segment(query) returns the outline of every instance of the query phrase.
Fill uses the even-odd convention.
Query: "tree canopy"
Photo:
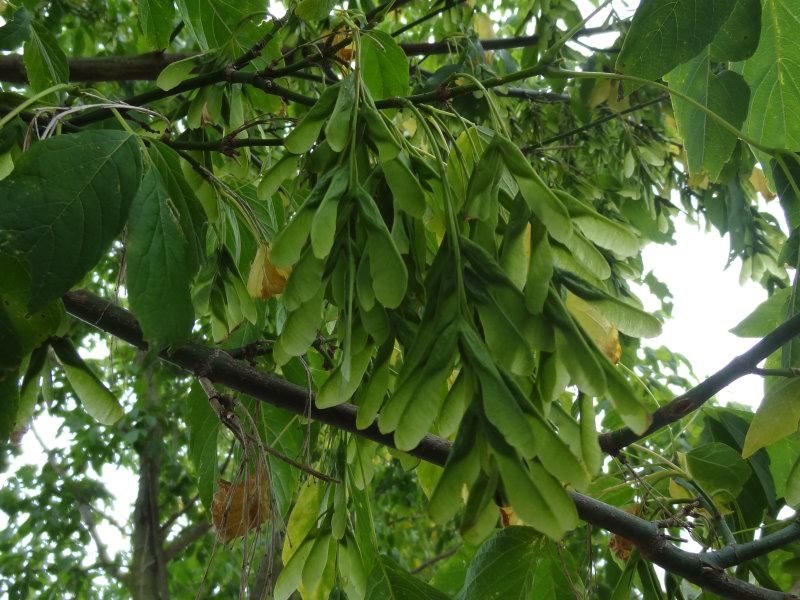
[[[0,340],[0,463],[9,470],[24,443],[37,442],[47,457],[44,464],[17,466],[0,491],[0,591],[10,598],[241,598],[384,600],[516,598],[786,599],[800,590],[800,485],[800,314],[796,273],[800,244],[800,0],[643,0],[635,12],[574,0],[353,0],[302,0],[266,6],[264,0],[6,0],[0,3]],[[719,348],[721,371],[698,383],[685,357],[647,342],[673,314],[670,290],[641,259],[646,244],[675,244],[675,220],[684,218],[727,236],[742,278],[762,284],[770,296],[732,331],[755,345],[738,358]],[[715,393],[752,372],[764,379],[764,398],[757,410],[714,402]],[[122,523],[110,514],[124,479],[138,491],[131,513]],[[35,427],[45,416],[58,424],[59,440],[46,439]],[[761,206],[777,197],[790,235]],[[636,290],[647,290],[659,301],[656,313],[645,311]]]

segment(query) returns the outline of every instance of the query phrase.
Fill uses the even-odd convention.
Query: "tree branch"
[[[601,449],[608,454],[615,455],[623,448],[641,439],[678,420],[696,410],[717,393],[742,376],[752,373],[759,363],[800,333],[800,313],[786,321],[766,336],[745,353],[733,359],[722,369],[701,383],[657,410],[653,413],[651,426],[642,434],[637,434],[628,428],[624,428],[599,435]]]
[[[569,492],[582,520],[628,539],[636,545],[645,557],[663,568],[723,597],[738,600],[787,600],[800,598],[794,595],[758,587],[728,575],[720,564],[731,565],[768,552],[781,544],[800,538],[800,529],[778,532],[751,543],[739,545],[723,554],[690,553],[675,546],[659,531],[658,525],[577,492]],[[170,353],[162,352],[159,356],[164,360],[264,402],[356,434],[393,448],[393,436],[381,434],[375,425],[360,431],[355,425],[356,407],[348,403],[322,410],[314,406],[313,393],[270,374],[259,371],[229,356],[222,350],[209,348],[196,344],[187,344]],[[85,290],[68,292],[63,298],[67,311],[88,324],[143,349],[147,348],[139,324],[131,313]],[[702,394],[723,387],[753,367],[748,363],[765,352],[769,354],[800,330],[800,316],[796,316],[774,331],[747,353],[695,389],[702,388]],[[426,435],[417,447],[408,453],[441,467],[446,464],[451,445],[448,441],[433,435]],[[175,555],[177,540],[164,551],[170,558]]]
[[[211,527],[211,523],[204,521],[187,527],[170,543],[165,547],[163,555],[165,562],[169,562],[187,548],[207,534]]]
[[[163,52],[153,52],[139,55],[123,55],[68,58],[70,82],[94,83],[102,82],[155,80],[165,67],[177,61],[191,57],[192,53],[167,54]],[[0,81],[11,83],[26,84],[28,80],[22,56],[17,54],[0,55]],[[399,43],[407,56],[422,56],[446,54],[458,48],[459,39],[434,42],[416,43]],[[485,51],[525,47],[538,44],[541,37],[534,35],[507,38],[474,40]],[[588,36],[608,31],[608,28],[599,27],[583,29],[577,36]],[[325,52],[320,48],[319,58],[330,55],[330,48]],[[295,64],[288,64],[285,69],[296,69]],[[252,73],[242,73],[242,75],[255,75]]]

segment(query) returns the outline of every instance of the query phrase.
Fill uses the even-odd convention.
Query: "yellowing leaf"
[[[761,448],[769,445],[797,431],[800,420],[800,379],[794,378],[788,378],[775,384],[769,388],[750,425],[743,446],[742,455],[745,459],[753,454]]]
[[[758,166],[754,167],[749,180],[757,192],[761,193],[767,201],[773,200],[777,195],[771,190],[769,188],[768,182],[764,173]]]
[[[267,245],[259,245],[257,252],[250,269],[247,285],[247,290],[251,297],[258,299],[269,299],[282,293],[288,277],[292,268],[284,269],[275,267],[270,259],[270,247]]]
[[[621,354],[621,347],[619,341],[619,336],[616,326],[607,319],[599,310],[571,292],[567,292],[566,307],[584,330],[613,365],[619,361]]]
[[[227,543],[239,537],[246,535],[249,531],[257,528],[268,519],[270,513],[269,496],[267,484],[267,474],[262,464],[258,472],[248,477],[245,483],[234,484],[225,480],[218,480],[218,488],[214,496],[211,509],[213,523],[220,541]]]

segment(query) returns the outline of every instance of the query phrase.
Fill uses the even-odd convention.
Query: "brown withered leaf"
[[[245,535],[250,531],[256,529],[269,518],[270,510],[267,476],[262,467],[261,473],[251,475],[244,483],[234,484],[223,479],[218,480],[218,488],[214,495],[211,508],[213,524],[219,540],[226,543]]]
[[[248,292],[253,298],[266,300],[282,293],[291,270],[277,268],[271,263],[270,256],[270,249],[269,245],[259,245],[257,252],[250,269],[247,285]]]
[[[609,543],[609,548],[616,557],[623,561],[627,561],[629,558],[634,548],[634,544],[629,540],[616,534],[612,534]],[[626,507],[625,512],[638,516],[640,512],[639,506]]]

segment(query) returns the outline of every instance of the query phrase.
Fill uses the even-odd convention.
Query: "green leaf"
[[[311,227],[311,244],[315,258],[323,259],[328,256],[333,246],[336,231],[337,211],[339,200],[346,191],[349,181],[349,170],[344,167],[336,171],[326,192],[314,216]]]
[[[185,415],[185,419],[189,437],[188,448],[188,455],[198,480],[198,492],[201,501],[206,510],[210,512],[216,483],[218,476],[217,449],[220,421],[210,404],[208,397],[199,385],[193,385],[187,397],[187,405]]]
[[[740,61],[749,58],[756,51],[759,41],[761,22],[761,0],[737,0],[732,11],[714,38],[710,46],[711,59],[715,62]]]
[[[409,88],[409,68],[407,56],[390,34],[379,30],[372,30],[363,34],[361,38],[361,68],[363,81],[373,97],[378,100],[396,96],[404,96],[408,94]]]
[[[396,136],[392,134],[386,122],[379,111],[370,107],[362,106],[360,116],[365,123],[370,141],[375,144],[381,162],[390,161],[398,156],[401,150],[401,146]]]
[[[39,347],[56,332],[65,315],[63,306],[60,300],[49,302],[41,310],[31,313],[27,310],[31,285],[30,278],[21,262],[9,256],[0,254],[0,273],[2,273],[2,286],[0,290],[0,361],[0,371],[7,369],[16,369],[30,352]]]
[[[755,310],[730,331],[738,337],[753,338],[760,338],[765,336],[780,325],[786,318],[787,305],[792,291],[791,287],[775,290],[769,298],[757,306]]]
[[[759,449],[796,432],[800,423],[800,379],[796,378],[788,378],[775,384],[769,388],[751,423],[746,436],[742,452],[742,456],[746,458],[752,455]]]
[[[713,70],[707,49],[696,57],[673,70],[665,77],[671,88],[683,93],[723,118],[736,128],[740,128],[747,115],[747,107],[750,91],[740,74],[726,70],[719,72]],[[690,175],[698,175],[705,172],[712,181],[717,181],[724,166],[731,156],[738,140],[736,135],[725,129],[708,115],[683,99],[673,96],[673,106],[678,129],[684,141]]]
[[[338,88],[338,96],[325,128],[325,136],[330,148],[336,152],[341,152],[345,147],[352,132],[352,122],[356,114],[356,76],[352,74],[343,79]]]
[[[345,380],[342,370],[341,365],[336,368],[320,389],[315,399],[315,403],[318,408],[329,408],[349,401],[361,383],[371,358],[372,349],[367,347],[353,357],[349,378]]]
[[[74,392],[88,414],[101,424],[110,426],[117,422],[123,415],[123,410],[116,398],[91,370],[81,358],[72,343],[67,338],[55,338],[51,340],[51,345]]]
[[[447,596],[399,567],[393,560],[384,555],[379,555],[377,563],[368,577],[366,591],[365,600],[448,600]]]
[[[172,62],[165,67],[159,74],[156,80],[156,86],[163,90],[168,91],[174,88],[184,81],[192,77],[194,72],[198,66],[201,57],[199,55]]]
[[[296,6],[295,13],[298,17],[309,23],[314,23],[326,18],[335,4],[335,0],[301,0]]]
[[[139,185],[141,156],[135,138],[127,133],[113,130],[88,130],[79,133],[55,137],[36,144],[20,158],[12,174],[0,182],[0,253],[13,253],[27,260],[32,274],[32,287],[29,309],[35,311],[64,294],[95,266],[124,225],[130,205]]]
[[[628,226],[598,213],[589,205],[579,200],[573,196],[563,191],[555,190],[555,194],[565,205],[574,222],[587,238],[596,244],[613,252],[623,257],[636,256],[640,250],[641,242],[633,230]]]
[[[713,442],[693,448],[686,455],[686,464],[692,477],[707,494],[714,496],[724,495],[724,501],[730,501],[736,498],[749,478],[752,472],[750,467],[737,451],[725,444],[718,442]]]
[[[25,426],[29,421],[33,415],[40,392],[40,381],[42,372],[47,362],[47,357],[49,349],[49,344],[44,344],[34,350],[30,357],[26,371],[19,389],[19,406],[15,420],[14,429],[18,429]]]
[[[797,43],[797,31],[800,26],[800,4],[795,0],[773,0],[762,3],[761,28],[757,51],[744,62],[735,65],[735,69],[740,72],[751,91],[747,118],[743,130],[745,134],[770,147],[786,149],[796,149],[800,147],[800,120],[794,118],[800,111],[800,47]]]
[[[652,80],[657,79],[679,65],[694,57],[712,41],[733,10],[737,0],[676,0],[672,1],[650,0],[641,3],[634,16],[631,26],[626,35],[616,63],[616,70],[626,74]],[[640,87],[626,83],[626,87]]]
[[[530,472],[525,468],[516,456],[505,452],[496,452],[495,455],[506,495],[517,515],[526,523],[552,539],[558,540],[568,531],[577,526],[578,520],[576,508],[570,497],[563,489],[560,483],[535,460],[530,462]]]
[[[314,539],[308,539],[292,554],[290,558],[284,558],[283,562],[284,566],[280,572],[276,580],[273,595],[274,600],[288,600],[295,590],[301,586],[303,569],[314,544]]]
[[[36,93],[59,83],[65,83],[69,81],[69,67],[66,55],[59,46],[56,39],[50,31],[41,23],[34,21],[30,26],[28,39],[24,45],[23,60],[30,86]]]
[[[800,455],[795,462],[790,472],[786,481],[785,495],[784,496],[787,504],[793,508],[797,509],[800,505]]]
[[[300,548],[311,532],[315,530],[321,504],[328,486],[314,478],[309,477],[305,482],[300,490],[286,526],[286,532],[281,557],[285,566]]]
[[[19,371],[15,369],[0,371],[0,442],[4,443],[15,428],[17,421],[17,417],[20,399],[20,392],[18,383]]]
[[[275,345],[276,359],[283,354],[287,357],[302,355],[310,347],[316,337],[322,314],[324,295],[324,286],[322,286],[316,295],[289,314],[279,338]]]
[[[375,296],[380,303],[387,308],[395,308],[400,305],[405,295],[408,279],[408,272],[405,264],[384,221],[372,197],[362,188],[358,188],[355,195],[361,214],[364,218],[368,230],[367,249],[370,260],[370,268]]]
[[[527,203],[529,208],[545,226],[549,234],[555,239],[563,243],[568,242],[572,235],[572,228],[569,214],[563,204],[536,172],[522,152],[513,142],[499,135],[495,135],[493,142],[498,144],[504,163],[517,183],[520,192]]]
[[[542,535],[532,528],[520,526],[510,526],[499,531],[481,545],[469,567],[463,587],[458,595],[458,600],[482,600],[488,598],[496,598],[524,600],[532,599],[534,576],[544,541]]]
[[[401,154],[396,158],[382,162],[381,166],[388,185],[392,193],[396,206],[408,214],[418,218],[422,217],[426,209],[425,194],[417,178],[407,165],[407,156]]]
[[[177,0],[177,5],[182,19],[190,33],[203,51],[219,49],[225,56],[234,57],[245,53],[266,32],[259,26],[267,15],[265,5],[259,0],[239,0],[235,2],[220,2],[216,0]]]
[[[533,314],[540,314],[544,307],[554,270],[553,261],[547,230],[536,220],[531,224],[530,260],[524,292],[527,309]]]
[[[145,38],[153,49],[160,50],[167,48],[169,44],[176,12],[172,0],[138,0],[138,12],[139,22]]]
[[[187,187],[179,170],[172,168],[154,149],[150,154],[154,161],[145,175],[133,203],[128,226],[128,286],[131,308],[139,320],[146,340],[158,348],[178,344],[188,339],[195,317],[190,288],[197,266],[197,240],[189,205],[199,206],[198,201]]]
[[[258,196],[260,200],[267,201],[276,193],[284,181],[290,177],[295,173],[299,161],[299,157],[290,154],[286,154],[264,173],[258,185]]]
[[[339,95],[340,84],[325,88],[317,101],[284,140],[284,146],[288,152],[295,154],[303,154],[313,146],[319,136],[321,130],[338,99]]]
[[[0,50],[4,50],[13,51],[19,48],[25,41],[29,39],[29,33],[31,22],[31,13],[23,7],[19,7],[12,15],[8,15],[8,8],[6,8],[6,13],[3,15],[7,23],[0,28]]]

